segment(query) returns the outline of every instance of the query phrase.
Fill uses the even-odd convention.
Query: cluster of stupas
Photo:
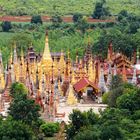
[[[4,110],[6,104],[12,102],[9,93],[9,89],[12,83],[19,82],[24,83],[28,90],[28,96],[36,101],[42,108],[45,113],[45,111],[51,116],[57,116],[62,115],[57,112],[57,107],[63,98],[67,106],[68,105],[74,105],[78,103],[82,99],[87,96],[89,96],[92,98],[97,98],[99,94],[98,93],[108,92],[112,76],[117,74],[121,75],[123,80],[127,82],[127,81],[132,83],[136,85],[139,84],[139,76],[140,72],[138,63],[139,57],[139,53],[137,56],[137,63],[136,60],[136,53],[134,53],[133,62],[131,61],[125,56],[120,53],[114,53],[112,47],[112,43],[109,44],[107,58],[108,59],[102,60],[98,57],[93,57],[91,51],[91,47],[89,42],[88,45],[85,49],[85,54],[83,59],[79,59],[78,55],[77,53],[75,62],[71,61],[70,54],[69,50],[66,56],[61,50],[61,53],[50,53],[49,45],[48,40],[48,34],[46,34],[46,38],[44,51],[42,55],[37,55],[34,50],[32,46],[28,48],[27,54],[25,56],[22,51],[19,58],[16,49],[16,44],[14,47],[14,51],[11,55],[9,60],[5,68],[4,68],[2,59],[2,55],[0,51],[0,111]]]

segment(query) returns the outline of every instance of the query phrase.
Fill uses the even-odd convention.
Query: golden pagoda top
[[[49,47],[48,38],[48,32],[46,32],[46,38],[45,43],[45,47],[42,59],[45,60],[53,61],[52,60],[52,59]]]

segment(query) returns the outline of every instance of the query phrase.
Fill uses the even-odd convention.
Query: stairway
[[[84,100],[83,104],[92,104],[96,102],[94,101],[93,100],[90,96],[84,96],[83,99]]]

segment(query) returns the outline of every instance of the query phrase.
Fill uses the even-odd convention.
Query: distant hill
[[[56,13],[58,13],[62,15],[70,15],[74,13],[81,13],[87,15],[91,15],[92,13],[96,2],[101,0],[0,0],[0,15],[32,15],[36,14],[47,15],[52,15]],[[124,9],[130,12],[135,13],[138,15],[140,14],[140,9],[139,11],[140,4],[140,0],[106,0],[106,4],[109,8],[112,14],[114,15]]]

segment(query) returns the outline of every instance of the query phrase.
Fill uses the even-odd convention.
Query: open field
[[[29,1],[23,0],[1,0],[0,3],[0,15],[32,15],[36,14],[47,15],[53,15],[56,13],[60,14],[61,15],[71,15],[74,13],[81,13],[85,15],[91,15],[94,9],[95,3],[99,1],[100,0],[38,0],[40,1],[34,0],[27,0]],[[139,11],[140,4],[139,0],[106,0],[106,4],[109,8],[112,14],[115,15],[119,13],[120,11],[125,9],[126,10],[130,12],[134,13],[138,15],[140,14],[140,9]]]

